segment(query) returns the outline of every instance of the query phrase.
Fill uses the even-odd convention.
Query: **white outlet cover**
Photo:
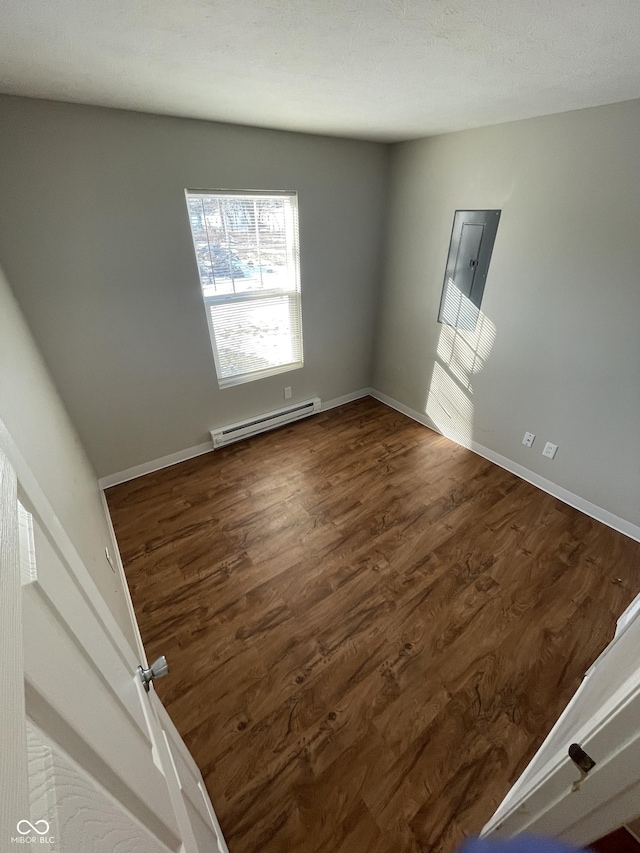
[[[548,458],[552,459],[555,457],[558,447],[558,446],[550,442],[547,442],[543,450],[542,455]]]
[[[535,434],[528,432],[526,432],[522,441],[522,444],[530,448],[534,442],[535,438]]]

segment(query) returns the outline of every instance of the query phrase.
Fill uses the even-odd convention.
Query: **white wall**
[[[211,428],[284,405],[283,386],[292,385],[294,401],[316,395],[330,400],[369,385],[373,323],[379,278],[388,150],[379,144],[304,135],[0,96],[0,259],[99,477],[206,442]],[[299,193],[305,367],[301,370],[223,390],[218,389],[184,200],[184,188],[293,189]]]
[[[105,546],[113,551],[96,477],[3,274],[0,269],[0,416],[39,483],[53,509],[133,648],[137,648],[124,591],[119,576],[114,573],[105,558]]]
[[[373,386],[408,407],[428,415],[445,432],[473,440],[635,525],[640,522],[640,247],[640,102],[635,101],[400,144],[392,150],[388,256],[379,313]],[[477,334],[454,336],[436,321],[453,217],[456,208],[503,209],[482,306],[483,315]],[[560,445],[554,462],[540,456],[546,440]],[[531,450],[520,444],[525,430],[538,436]]]

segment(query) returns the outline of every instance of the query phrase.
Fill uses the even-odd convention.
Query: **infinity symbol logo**
[[[16,829],[21,835],[25,835],[31,832],[34,832],[39,835],[46,835],[49,831],[50,825],[45,819],[37,821],[33,824],[27,820],[20,820],[17,825]],[[38,827],[45,827],[41,829]]]

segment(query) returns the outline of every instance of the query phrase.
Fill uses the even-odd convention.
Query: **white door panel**
[[[21,600],[17,489],[15,474],[6,456],[0,451],[0,767],[3,775],[0,800],[0,845],[8,849],[10,838],[16,834],[17,821],[29,815],[29,800],[26,755],[27,748],[23,670]]]
[[[215,819],[199,773],[152,688],[147,694],[136,672],[136,658],[26,464],[0,422],[0,783],[0,850],[27,841],[61,853],[179,853],[227,852]]]
[[[93,853],[168,853],[172,848],[165,845],[145,825],[138,821],[115,799],[97,785],[95,778],[78,765],[42,732],[28,724],[28,749],[31,822],[37,827],[44,827],[43,820],[49,824],[48,837],[53,839],[45,849],[62,853],[87,850]]]
[[[103,818],[98,822],[87,813],[86,833],[112,838],[113,833],[131,841],[134,828],[141,840],[155,838],[157,850],[178,851],[182,842],[164,774],[154,756],[134,673],[128,670],[107,630],[77,585],[70,568],[37,517],[18,504],[20,564],[17,579],[22,591],[23,676],[27,727],[40,730],[41,740],[56,758],[57,772],[42,776],[29,772],[30,796],[44,784],[50,786],[46,795],[56,803],[56,817],[60,830],[56,843],[60,844],[63,837],[78,838],[83,815],[74,817],[69,802],[74,798],[92,797],[94,804],[111,802],[112,810],[102,811]],[[60,849],[76,849],[68,845]]]
[[[149,820],[148,811],[154,814],[156,831],[169,843],[179,848],[177,822],[171,820],[172,810],[165,778],[153,760],[152,746],[132,674],[125,671],[101,625],[94,619],[86,603],[75,588],[57,556],[34,519],[36,567],[37,580],[23,586],[24,673],[32,692],[40,696],[39,708],[47,707],[46,719],[54,720],[59,739],[62,735],[60,729],[67,726],[73,729],[78,742],[76,755],[70,756],[80,762],[102,763],[113,773],[104,776],[113,795],[122,797],[125,789],[130,792],[129,807],[140,820]]]
[[[151,698],[153,707],[166,744],[171,756],[179,787],[181,801],[184,805],[198,853],[228,853],[228,849],[201,775],[199,770],[168,714],[155,693]]]

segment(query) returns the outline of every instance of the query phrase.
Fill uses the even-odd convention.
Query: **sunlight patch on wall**
[[[447,293],[449,303],[446,315],[448,320],[458,325],[442,325],[426,403],[426,413],[440,431],[451,435],[467,445],[473,438],[474,405],[472,378],[482,370],[495,342],[496,326],[456,288],[451,279],[448,283]]]
[[[467,296],[463,295],[450,276],[445,283],[443,299],[440,311],[439,321],[454,327],[474,331],[481,311]]]

